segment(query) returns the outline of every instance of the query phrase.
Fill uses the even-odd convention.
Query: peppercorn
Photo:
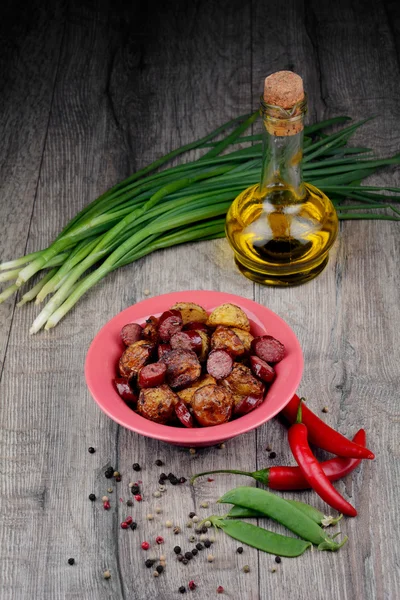
[[[277,569],[274,567],[273,568],[272,567],[270,571],[272,572],[270,573],[275,573]]]
[[[118,471],[114,471],[113,473],[113,477],[115,478],[121,475],[120,474]]]
[[[193,554],[189,551],[187,552],[186,552],[184,556],[185,556],[186,559],[191,560],[193,558]]]
[[[270,452],[272,449],[273,448],[269,445],[266,446],[266,451]]]
[[[207,561],[209,562],[213,562],[214,560],[214,556],[210,554],[208,555],[207,556]]]
[[[224,443],[220,443],[218,446],[218,449],[225,449],[225,445]]]
[[[194,517],[193,515],[192,521],[195,523],[199,522],[200,519],[199,518],[196,514]]]
[[[197,534],[201,534],[203,530],[203,528],[201,527],[199,528],[195,528],[195,533]]]
[[[162,485],[162,483],[163,485],[166,479],[161,477],[159,477],[158,483]]]
[[[208,508],[209,506],[209,502],[205,501],[201,502],[200,506],[203,508]]]
[[[172,478],[177,477],[171,472],[170,472],[167,477],[168,481],[169,480]]]
[[[166,491],[166,486],[164,485],[159,485],[159,488],[158,488],[161,493],[162,491],[162,493]]]
[[[190,512],[189,514],[189,518],[193,518],[196,514],[195,512]]]
[[[107,496],[103,496],[102,499],[103,502],[105,502],[109,501],[109,498]]]
[[[194,547],[191,551],[192,555],[195,556],[198,554],[198,550],[195,548]]]
[[[142,496],[140,494],[136,494],[134,497],[137,502],[141,502],[142,500]]]
[[[103,507],[105,510],[109,510],[110,508],[110,503],[107,501],[103,503]]]
[[[145,562],[145,564],[146,568],[150,568],[155,564],[156,560],[154,559],[147,559]]]
[[[125,522],[122,522],[120,526],[121,526],[122,529],[127,529],[129,525]]]
[[[196,450],[195,448],[191,448],[190,447],[189,452],[191,455],[195,455],[196,454]]]
[[[184,477],[180,477],[179,479],[179,483],[182,484],[186,482],[188,480]]]
[[[111,578],[111,574],[109,570],[105,570],[107,571],[104,571],[103,576],[105,579],[109,579]]]
[[[108,488],[107,491],[109,493],[113,493],[113,488]]]
[[[136,522],[132,522],[130,525],[130,528],[133,530],[137,529],[137,524]]]
[[[74,565],[75,563],[75,559],[73,558],[69,558],[68,560],[68,564],[70,565]]]
[[[188,541],[192,543],[195,542],[196,538],[194,535],[190,535],[192,536],[189,536]]]
[[[178,484],[179,482],[178,478],[176,477],[172,477],[174,478],[170,478],[170,481],[171,485],[175,485],[174,486]]]
[[[133,495],[135,495],[139,493],[140,491],[140,486],[137,484],[135,484],[131,486],[131,491]]]
[[[250,572],[250,568],[249,565],[244,565],[242,570],[244,570],[242,571],[246,573]]]
[[[175,554],[180,554],[181,552],[181,547],[179,546],[175,546],[173,550],[174,550]]]
[[[165,482],[165,480],[169,478],[168,477],[163,471],[160,475],[160,479],[163,479]]]
[[[154,516],[152,515],[154,514],[148,513],[146,517],[148,521],[149,520],[153,520]]]
[[[130,525],[133,521],[133,518],[130,516],[128,516],[125,520],[125,522],[128,524],[126,525]]]
[[[178,554],[177,556],[177,560],[180,562],[182,562],[184,558],[182,554]]]
[[[163,466],[164,463],[163,462],[161,459],[157,459],[155,462],[155,465],[158,466]]]
[[[95,453],[95,448],[91,447],[89,447],[88,450],[88,452],[92,454]]]
[[[210,542],[213,543],[215,542],[215,538],[214,536],[210,536],[209,539]]]
[[[158,565],[156,568],[156,570],[160,575],[163,572],[164,568],[162,565]]]
[[[212,525],[211,521],[208,520],[204,522],[204,527],[208,529],[208,527],[209,529]]]
[[[188,521],[186,524],[187,529],[188,528],[192,528],[193,526],[193,525],[192,521]]]
[[[208,526],[205,524],[204,524],[201,529],[201,533],[207,534],[206,533],[208,532]],[[211,523],[208,521],[210,524],[211,527]]]
[[[200,541],[203,542],[207,540],[208,538],[206,534],[201,534],[200,537]]]
[[[275,562],[279,564],[281,563],[281,558],[280,556],[276,556],[275,558]]]
[[[141,465],[140,467],[139,463],[134,463],[132,466],[133,470],[138,472],[139,471],[141,470]]]
[[[210,548],[211,544],[211,541],[210,540],[206,540],[204,543],[204,545],[206,548]]]
[[[160,555],[159,560],[160,558],[160,562],[165,562],[166,560],[166,556],[164,555]]]
[[[143,541],[145,542],[142,542],[141,547],[142,549],[147,551],[150,547],[150,545],[147,541]]]
[[[242,554],[243,552],[243,547],[238,547],[236,551],[237,553]]]
[[[129,499],[126,503],[126,504],[128,507],[132,507],[133,505],[133,504],[132,500]]]
[[[322,409],[323,414],[324,413],[328,413],[329,411],[328,407],[326,406],[325,405]]]
[[[115,477],[115,481],[118,482],[120,482],[122,478],[120,475],[119,475]]]
[[[183,594],[184,593],[186,592],[186,588],[184,586],[180,586],[178,590],[179,592]]]
[[[153,574],[154,577],[158,577],[159,575],[158,571],[154,571]]]
[[[269,457],[271,459],[277,458],[276,457],[276,452],[270,452]]]
[[[156,508],[155,506],[155,513],[158,514],[162,513],[162,511],[161,507],[157,506]]]
[[[105,472],[105,476],[107,479],[111,479],[113,477],[114,469],[113,467],[108,467]]]
[[[189,561],[187,558],[183,557],[181,562],[185,565],[187,565]]]
[[[161,536],[157,536],[155,540],[158,545],[160,545],[164,543],[164,538]]]
[[[188,586],[191,591],[193,591],[197,587],[194,581],[192,579],[190,582],[189,580]]]
[[[204,547],[203,546],[201,543],[197,543],[196,546],[197,550],[203,550]]]
[[[161,492],[157,490],[154,492],[153,493],[153,497],[160,498],[161,496]]]
[[[209,477],[207,479],[208,482],[212,482],[215,480],[213,478]]]
[[[220,594],[224,592],[224,590],[223,586],[218,586],[216,591],[217,591],[218,594]]]
[[[168,520],[165,522],[165,526],[168,528],[171,528],[173,525],[172,521]]]
[[[176,535],[180,533],[181,533],[181,528],[179,526],[175,526],[173,529],[173,533]]]
[[[89,500],[91,501],[95,501],[96,499],[96,498],[95,494],[91,493],[90,495],[89,493]]]

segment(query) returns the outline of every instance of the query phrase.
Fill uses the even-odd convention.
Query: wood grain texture
[[[13,300],[0,307],[0,346],[6,354],[1,382],[0,600],[117,599],[176,598],[178,587],[193,579],[197,582],[196,598],[214,597],[218,584],[231,599],[390,600],[400,597],[397,491],[399,487],[399,356],[396,324],[400,323],[398,259],[400,235],[397,223],[345,222],[326,271],[317,279],[300,288],[277,290],[255,286],[238,273],[225,239],[162,251],[111,274],[88,294],[53,331],[29,338],[27,331],[38,309],[29,305],[16,312],[11,324]],[[2,28],[9,41],[2,56],[4,142],[1,148],[1,254],[10,257],[47,245],[71,216],[108,187],[171,149],[204,134],[222,122],[256,107],[264,76],[276,69],[292,68],[303,75],[310,100],[310,121],[343,113],[359,119],[379,109],[383,116],[368,124],[357,140],[375,146],[382,155],[399,151],[398,36],[399,10],[396,3],[379,1],[370,10],[365,2],[309,3],[306,9],[295,1],[260,3],[235,1],[124,5],[106,0],[88,0],[45,6],[17,24],[20,14],[8,7]],[[88,345],[100,327],[119,311],[149,294],[196,288],[226,291],[255,299],[275,311],[293,327],[304,349],[305,371],[300,390],[315,410],[329,406],[325,420],[348,436],[364,425],[378,460],[361,466],[354,475],[336,486],[359,509],[359,518],[345,521],[341,527],[351,540],[338,554],[314,552],[276,566],[274,557],[246,548],[242,555],[235,554],[237,543],[218,532],[212,549],[202,552],[186,567],[176,561],[173,545],[191,550],[193,530],[185,527],[190,510],[202,517],[224,510],[214,502],[226,490],[246,481],[239,477],[216,476],[214,481],[200,480],[192,490],[186,483],[154,498],[160,471],[186,476],[202,470],[229,466],[244,469],[291,462],[284,426],[276,420],[251,433],[227,443],[225,449],[211,448],[195,453],[145,439],[119,427],[99,411],[87,392],[82,369]],[[156,579],[143,563],[150,554],[167,556],[166,572]],[[129,482],[142,480],[143,501],[128,509]],[[122,473],[122,483],[112,483],[104,477],[105,468],[111,465]],[[139,523],[137,531],[123,531],[119,524],[129,513]],[[371,180],[400,185],[399,176],[390,171]],[[313,493],[294,496],[326,509]],[[169,519],[182,528],[176,536],[164,524]],[[100,499],[107,492],[112,510],[104,512]],[[145,538],[153,545],[147,555],[139,546]],[[275,461],[268,460],[267,444],[278,453]],[[133,461],[143,465],[139,475],[132,470]],[[155,545],[156,534],[165,537],[164,545]],[[92,491],[99,499],[92,504],[87,497]],[[111,571],[111,580],[102,578],[105,568]],[[284,529],[269,523],[267,527],[282,533]],[[216,557],[212,564],[205,559],[208,552]],[[252,567],[248,575],[241,570],[246,563]],[[164,461],[162,468],[154,465],[156,457]],[[68,566],[68,557],[74,557],[77,565]]]

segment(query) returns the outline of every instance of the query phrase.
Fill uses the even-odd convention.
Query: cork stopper
[[[298,75],[290,71],[280,71],[270,75],[265,79],[263,100],[266,104],[272,106],[280,108],[274,109],[268,108],[265,123],[268,131],[274,135],[281,136],[285,136],[294,135],[303,129],[303,122],[301,117],[302,111],[300,104],[305,98],[302,78]]]

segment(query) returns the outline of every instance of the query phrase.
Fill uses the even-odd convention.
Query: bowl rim
[[[91,343],[86,356],[84,371],[87,385],[94,400],[105,414],[120,425],[141,435],[176,445],[194,446],[205,443],[212,445],[248,432],[270,420],[284,408],[298,388],[302,376],[304,363],[301,346],[292,328],[278,315],[268,308],[252,300],[233,294],[208,290],[188,290],[181,292],[173,292],[147,298],[124,309],[107,322],[98,332]],[[103,347],[115,341],[115,332],[122,352],[123,344],[119,337],[119,332],[123,325],[129,322],[142,322],[152,314],[159,314],[177,302],[194,302],[206,307],[214,307],[230,302],[241,307],[253,323],[267,334],[264,320],[271,316],[274,323],[285,331],[285,346],[289,347],[286,340],[290,341],[290,355],[293,360],[290,373],[290,383],[287,382],[284,396],[273,410],[269,409],[267,400],[263,402],[258,408],[243,416],[223,424],[210,427],[184,428],[159,424],[146,419],[129,408],[118,394],[111,379],[110,388],[107,392],[98,380],[98,371],[101,366],[98,359]],[[112,404],[107,396],[112,391],[116,395]],[[279,363],[276,370],[279,377]]]

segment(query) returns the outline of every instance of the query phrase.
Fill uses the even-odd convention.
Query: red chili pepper
[[[245,475],[252,477],[269,488],[275,490],[285,491],[309,489],[310,485],[304,477],[299,467],[287,466],[276,466],[252,472],[233,470],[222,470],[203,473],[198,474],[192,477],[191,483],[199,476],[217,473],[233,473]],[[360,463],[362,459],[346,458],[336,457],[320,463],[324,472],[330,481],[335,481],[344,477],[354,470]],[[365,430],[360,429],[353,438],[353,442],[365,447],[366,439]]]
[[[316,415],[303,403],[302,406],[302,420],[308,431],[308,440],[316,446],[339,456],[351,458],[374,459],[375,455],[368,449],[360,446],[351,441],[330,427]],[[297,412],[299,407],[300,398],[295,394],[290,401],[281,412],[292,424],[296,421]]]
[[[355,508],[341,496],[341,494],[335,489],[326,476],[320,464],[313,454],[308,444],[308,431],[306,425],[300,422],[296,422],[288,431],[288,438],[290,447],[294,457],[300,468],[305,478],[317,494],[331,507],[349,516],[356,516],[357,512]],[[301,405],[298,412],[298,421],[301,421]]]

